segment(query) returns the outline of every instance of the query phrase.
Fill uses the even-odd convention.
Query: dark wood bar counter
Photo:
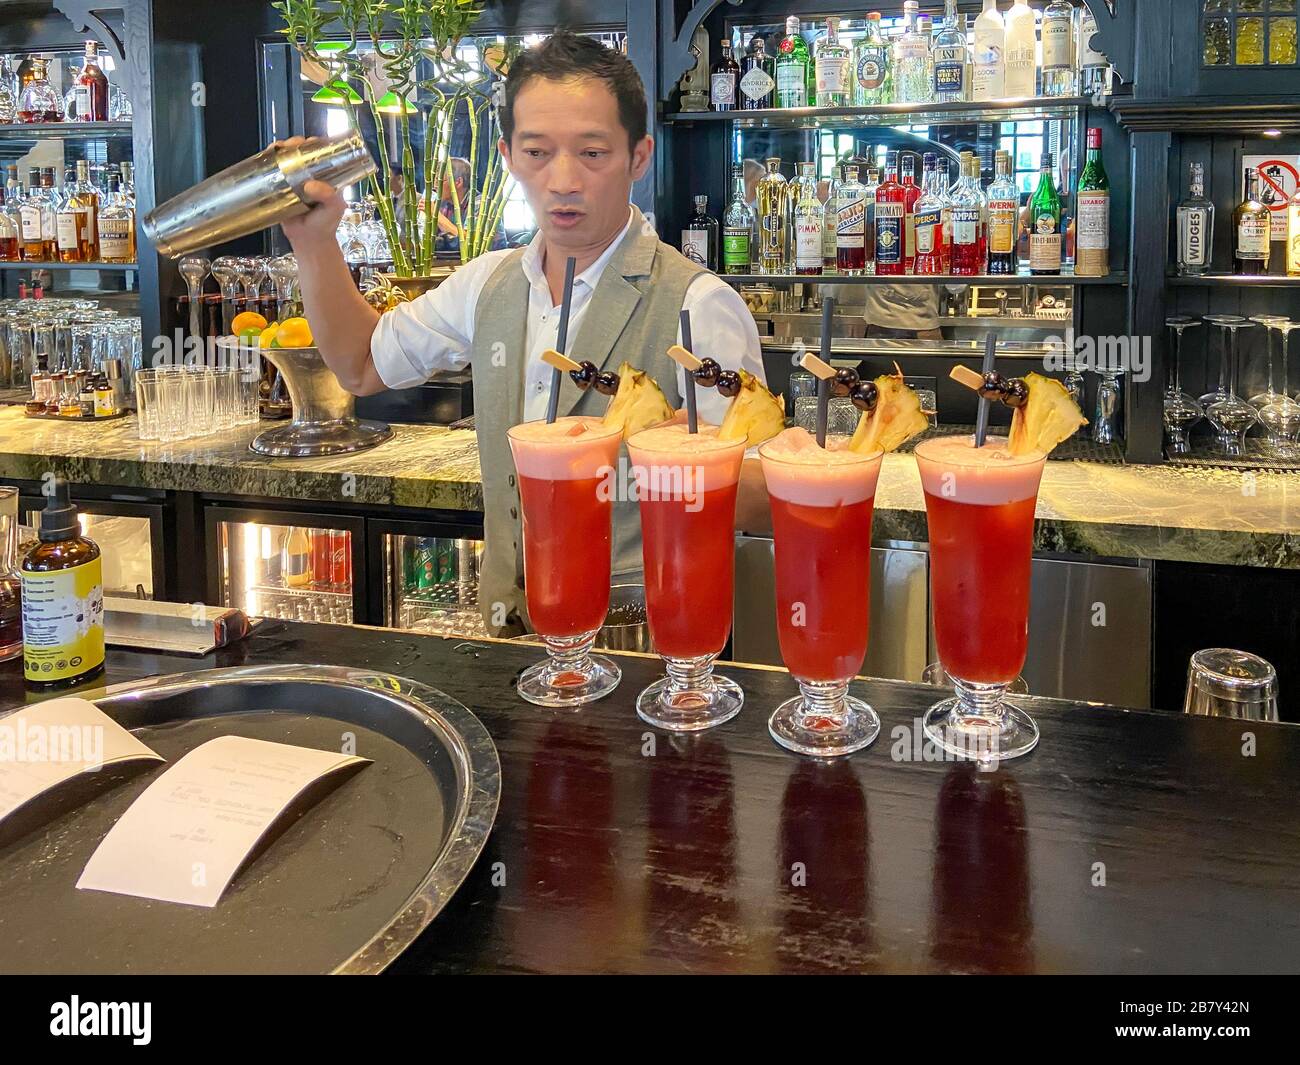
[[[496,824],[481,859],[445,910],[390,970],[398,972],[736,972],[1228,973],[1293,971],[1300,956],[1300,732],[1293,726],[1233,722],[1030,698],[1020,701],[1040,723],[1042,744],[1027,757],[985,773],[923,749],[918,719],[937,691],[888,681],[854,684],[884,721],[880,737],[868,751],[830,765],[801,759],[777,749],[766,733],[766,716],[794,687],[784,671],[723,666],[746,690],[741,716],[716,730],[683,739],[652,730],[635,716],[635,695],[661,672],[658,659],[620,654],[623,683],[613,696],[573,714],[548,712],[520,701],[513,689],[516,674],[543,652],[534,646],[456,641],[380,630],[274,622],[243,642],[201,659],[109,651],[107,685],[147,675],[244,664],[327,663],[379,669],[433,685],[470,707],[494,737],[502,763],[503,791]],[[24,700],[20,662],[0,667],[0,691],[7,707]]]

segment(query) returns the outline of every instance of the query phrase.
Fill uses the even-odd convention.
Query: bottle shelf
[[[23,261],[0,261],[0,270],[72,270],[133,271],[139,269],[138,263],[83,262],[37,261],[21,260]]]
[[[1300,276],[1271,275],[1240,275],[1220,272],[1194,276],[1169,275],[1166,282],[1172,287],[1226,287],[1287,288],[1300,286]]]
[[[106,138],[130,138],[132,131],[132,121],[78,122],[68,121],[47,123],[0,123],[0,140],[34,140],[58,136],[83,139]]]
[[[718,274],[723,281],[736,284],[758,284],[881,285],[914,284],[946,285],[1065,286],[1100,285],[1125,286],[1128,282],[1128,275],[1122,272],[1099,276],[1076,276],[1067,268],[1059,275],[1035,275],[1025,272],[1009,275],[956,276],[952,275],[851,275],[826,274],[812,275],[782,274]]]
[[[665,123],[687,125],[703,122],[729,122],[741,128],[779,129],[830,128],[849,128],[921,124],[962,124],[1073,118],[1084,108],[1100,102],[1091,96],[1019,98],[997,101],[946,103],[904,103],[867,106],[786,108],[778,109],[684,112],[667,113],[662,116]]]

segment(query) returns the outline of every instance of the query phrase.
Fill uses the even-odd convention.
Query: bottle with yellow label
[[[76,508],[71,504],[68,483],[56,479],[40,517],[38,545],[23,558],[21,565],[24,672],[29,687],[39,690],[66,688],[103,673],[105,653],[101,552],[95,543],[81,534]]]

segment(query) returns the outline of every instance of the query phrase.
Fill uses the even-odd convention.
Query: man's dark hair
[[[502,134],[507,144],[511,143],[514,130],[514,106],[517,95],[530,80],[537,78],[559,81],[575,78],[593,78],[604,82],[616,99],[621,124],[627,131],[630,149],[646,136],[647,103],[643,84],[634,66],[626,56],[591,37],[566,31],[558,31],[541,43],[520,53],[511,64],[505,83],[504,98],[499,115]]]

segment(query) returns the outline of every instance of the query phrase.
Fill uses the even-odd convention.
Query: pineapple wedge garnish
[[[718,439],[726,441],[745,440],[747,447],[754,447],[777,435],[785,429],[785,409],[783,400],[770,392],[753,374],[740,370],[741,390],[733,399],[719,428]]]
[[[1047,454],[1088,422],[1062,382],[1031,372],[1025,378],[1029,393],[1027,403],[1014,411],[1008,442],[1008,452],[1014,455],[1037,453]]]
[[[603,419],[604,426],[621,426],[624,440],[643,429],[672,418],[674,412],[656,381],[646,371],[638,370],[625,361],[619,368],[620,381],[618,391],[613,397]]]
[[[865,454],[870,454],[876,451],[892,452],[908,440],[924,431],[929,424],[916,392],[904,382],[901,372],[879,376],[874,382],[879,392],[875,410],[862,416],[849,445],[850,449]]]

